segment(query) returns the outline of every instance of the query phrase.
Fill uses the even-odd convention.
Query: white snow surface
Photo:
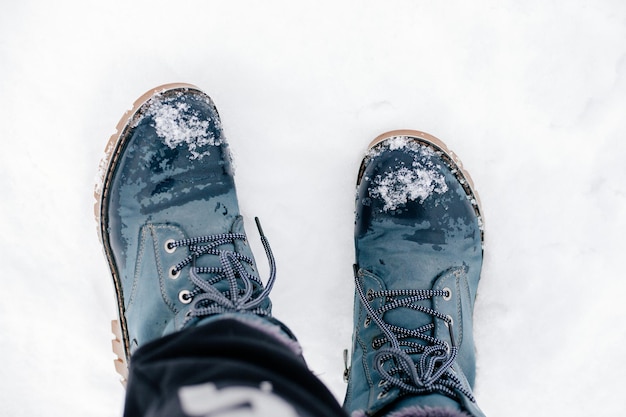
[[[310,366],[340,400],[344,394],[342,350],[350,345],[354,286],[352,281],[354,187],[359,164],[370,140],[385,131],[414,128],[437,136],[459,155],[475,181],[485,214],[485,262],[475,310],[478,375],[475,393],[487,416],[623,416],[626,366],[626,283],[623,266],[626,219],[626,3],[622,0],[448,0],[185,1],[60,1],[26,0],[0,4],[0,172],[0,223],[3,301],[0,305],[0,409],[5,416],[121,416],[124,392],[112,367],[109,321],[116,313],[110,276],[98,241],[92,212],[94,179],[106,141],[125,110],[145,91],[168,82],[190,82],[205,90],[216,102],[238,169],[236,180],[250,241],[256,243],[253,216],[260,216],[278,262],[278,278],[272,294],[275,315],[285,321],[299,337]],[[267,274],[262,247],[256,242],[257,261]]]

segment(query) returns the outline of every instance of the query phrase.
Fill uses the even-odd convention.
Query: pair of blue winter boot
[[[355,239],[356,243],[354,329],[351,363],[345,374],[349,385],[343,409],[355,416],[483,416],[472,393],[475,376],[475,361],[472,331],[472,314],[482,263],[483,230],[480,203],[469,176],[462,168],[460,161],[435,137],[416,131],[394,131],[380,136],[371,143],[357,177]],[[113,276],[120,319],[114,323],[116,366],[121,375],[126,375],[128,362],[137,349],[166,335],[229,317],[260,327],[275,328],[277,343],[296,343],[291,335],[272,318],[269,296],[275,275],[273,254],[257,220],[260,234],[270,265],[270,276],[264,285],[258,274],[240,216],[229,150],[216,108],[209,97],[192,84],[170,84],[151,90],[136,101],[133,108],[124,115],[107,146],[101,169],[101,184],[97,187],[95,212],[104,249]]]

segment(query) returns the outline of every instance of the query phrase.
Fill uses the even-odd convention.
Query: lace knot
[[[393,388],[397,387],[402,393],[419,394],[438,392],[456,399],[460,393],[475,402],[472,392],[465,388],[453,369],[458,352],[455,342],[452,319],[438,311],[420,304],[418,302],[439,297],[447,299],[451,296],[450,290],[406,289],[393,290],[365,291],[359,277],[358,268],[355,264],[355,284],[360,299],[368,315],[366,323],[373,321],[383,333],[372,340],[372,348],[377,351],[374,360],[374,365],[381,377],[382,398]],[[418,328],[411,329],[388,323],[384,319],[385,314],[399,308],[407,308],[431,316],[432,320]],[[434,336],[435,320],[442,320],[449,329],[451,344]],[[378,299],[383,300],[377,308],[373,304]]]
[[[189,255],[175,265],[171,270],[170,274],[178,274],[189,264],[189,279],[194,287],[192,291],[184,291],[181,301],[188,303],[193,303],[186,316],[183,327],[192,319],[217,314],[231,312],[249,312],[263,316],[271,316],[271,308],[269,303],[265,303],[274,284],[276,273],[275,260],[268,241],[263,232],[259,219],[255,218],[265,252],[269,262],[270,270],[270,275],[265,286],[261,280],[256,274],[248,271],[254,268],[254,259],[237,251],[235,242],[248,240],[244,233],[227,233],[203,236],[177,240],[171,240],[166,243],[166,250],[174,250],[179,247],[188,247]],[[219,266],[196,266],[197,261],[200,257],[209,255],[217,256],[219,260]],[[235,245],[235,250],[224,249],[224,245]]]

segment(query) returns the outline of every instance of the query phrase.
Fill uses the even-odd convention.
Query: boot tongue
[[[224,218],[220,230],[211,230],[210,235],[220,235],[244,233],[240,216],[238,216],[233,219],[228,219]],[[225,268],[221,261],[222,255],[210,254],[202,254],[195,261],[195,266],[198,267]],[[227,252],[236,253],[238,249],[242,246],[242,241],[238,239],[231,239],[218,246],[214,246],[214,250],[218,251],[221,253]],[[210,280],[215,274],[200,274],[201,277]],[[214,242],[200,243],[199,247],[212,245]],[[226,287],[221,289],[222,283],[217,284],[220,290],[227,288],[228,286],[225,280],[223,283]],[[229,260],[232,263],[236,263],[236,261]],[[246,252],[244,255],[249,256]]]
[[[380,305],[383,310],[383,321],[388,324],[411,330],[415,330],[434,323],[436,319],[432,315],[418,309],[430,311],[434,310],[434,301],[430,296],[420,300],[415,295],[392,295],[379,299]],[[384,283],[384,289],[390,292],[397,291],[424,291],[432,289],[437,277],[427,266],[422,266],[418,272],[413,268],[406,268],[406,262],[395,262],[396,254],[390,254],[384,258],[385,265],[378,266],[378,275]],[[424,345],[430,344],[421,338],[412,337],[404,340]],[[432,329],[422,331],[429,336],[434,336],[434,325]],[[401,304],[397,307],[386,310],[395,304]],[[406,255],[399,254],[399,258]]]
[[[234,272],[238,288],[244,291],[245,287],[244,280],[241,276],[239,269],[243,268],[248,275],[252,275],[258,277],[258,272],[251,249],[246,240],[240,239],[234,239],[234,240],[216,247],[216,250],[224,252],[231,252],[233,256],[226,256],[226,268],[231,268]],[[222,264],[221,259],[222,255],[218,255],[207,254],[199,257],[196,261],[195,267],[208,267],[225,269],[225,265]],[[244,223],[242,216],[238,216],[233,219],[231,226],[227,228],[225,233],[234,234],[245,235]],[[215,289],[223,293],[231,290],[230,281],[225,278],[212,285]],[[256,297],[262,291],[262,287],[248,278],[244,279],[253,287],[252,298]],[[243,260],[235,259],[234,254],[242,255],[252,260],[251,264]],[[215,274],[199,274],[200,277],[208,281],[215,277]],[[266,308],[269,306],[269,300],[260,306]],[[231,293],[230,300],[234,299]],[[239,293],[237,297],[242,296]]]

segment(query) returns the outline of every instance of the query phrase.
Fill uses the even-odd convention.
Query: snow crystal
[[[101,157],[96,174],[94,193],[101,196],[110,160],[113,150],[114,145],[111,143],[107,143],[106,147]]]
[[[390,172],[377,176],[372,180],[371,197],[380,199],[384,202],[383,211],[395,210],[400,206],[410,201],[417,201],[422,202],[434,193],[441,194],[445,193],[448,189],[444,176],[441,172],[440,167],[432,162],[431,158],[436,152],[431,148],[404,136],[399,136],[386,140],[381,145],[373,148],[367,153],[367,158],[372,159],[386,150],[394,150],[403,149],[409,152],[416,154],[416,158],[410,167],[400,166]]]
[[[383,176],[377,176],[374,182],[374,186],[370,193],[371,197],[379,198],[383,200],[384,204],[383,211],[396,210],[399,206],[408,202],[417,200],[421,203],[434,193],[443,194],[449,189],[442,174],[434,169],[430,169],[422,167],[414,167],[411,169],[403,167],[395,171],[387,173]]]
[[[181,102],[170,103],[155,100],[148,111],[148,115],[153,117],[155,130],[157,134],[169,148],[174,149],[182,144],[186,145],[190,154],[190,159],[200,159],[210,154],[209,149],[200,150],[200,148],[207,146],[216,146],[221,144],[221,140],[217,138],[210,128],[210,119],[203,119],[199,118],[199,112],[193,111],[187,103]]]
[[[397,150],[402,149],[422,154],[423,156],[428,157],[435,155],[435,151],[431,148],[423,145],[416,141],[406,136],[396,136],[383,140],[385,141],[369,150],[366,155],[366,159],[370,159],[375,157],[387,150]]]

